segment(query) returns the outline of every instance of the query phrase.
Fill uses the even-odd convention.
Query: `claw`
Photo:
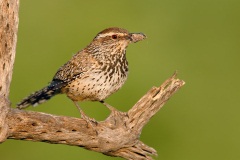
[[[93,127],[93,123],[96,127],[98,123],[94,118],[92,118],[88,117],[83,111],[80,107],[76,101],[73,101],[76,106],[78,109],[81,115],[82,120],[83,118],[87,123],[89,127],[90,124],[91,128],[93,128],[95,131],[97,135],[99,133],[96,131],[94,125]]]

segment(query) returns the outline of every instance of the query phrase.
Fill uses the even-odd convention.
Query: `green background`
[[[131,0],[111,1],[103,0],[99,1],[55,0],[43,0],[39,1],[21,0],[20,5],[20,22],[19,26],[17,50],[10,96],[13,106],[30,93],[42,88],[50,82],[57,69],[68,60],[75,53],[86,46],[98,32],[108,27],[117,26],[127,29],[131,32],[142,32],[149,36],[147,40],[128,46],[127,55],[130,66],[130,74],[128,80],[122,89],[107,99],[108,103],[122,111],[126,111],[153,86],[159,86],[162,82],[173,74],[178,69],[178,77],[186,81],[186,85],[170,99],[166,105],[158,112],[144,128],[140,138],[143,142],[157,150],[159,156],[154,159],[171,160],[240,160],[240,154],[240,84],[240,52],[240,0],[234,0]],[[103,159],[108,160],[121,158],[108,157],[104,155],[76,147],[43,143],[12,140],[8,140],[0,145],[0,155],[2,160],[36,160],[49,159],[53,160],[78,159],[84,160],[95,159]],[[30,106],[29,110],[39,111],[59,115],[79,117],[79,113],[73,103],[64,95],[59,95],[44,104],[35,108]],[[93,102],[80,103],[86,114],[98,120],[104,120],[109,114],[108,109],[99,103]]]

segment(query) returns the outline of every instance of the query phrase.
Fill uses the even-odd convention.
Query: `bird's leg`
[[[110,114],[106,120],[115,126],[113,126],[114,129],[114,127],[118,128],[116,127],[123,125],[122,123],[124,122],[126,126],[126,119],[128,119],[129,118],[127,113],[125,112],[123,112],[119,111],[110,105],[104,102],[105,101],[100,101],[102,104],[109,108],[110,111],[111,109],[111,113]]]
[[[119,111],[107,103],[103,101],[100,101],[102,104],[109,108],[110,111],[111,109],[111,112],[114,112]]]
[[[120,114],[127,115],[127,113],[119,111],[107,103],[103,101],[100,101],[102,104],[109,108],[110,111],[111,109],[111,114],[116,115],[120,113]]]
[[[78,109],[81,115],[82,120],[83,119],[89,124],[93,127],[92,125],[92,121],[96,126],[97,122],[94,118],[92,118],[88,117],[83,111],[80,107],[78,103],[76,102],[78,101],[73,101],[76,106]]]

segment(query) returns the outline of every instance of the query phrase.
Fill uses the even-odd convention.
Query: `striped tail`
[[[17,107],[18,109],[22,109],[26,108],[31,105],[34,106],[38,106],[36,105],[41,104],[53,97],[55,95],[60,93],[61,89],[64,85],[64,83],[59,81],[53,81],[50,85],[32,94],[24,99],[19,103],[18,102]]]

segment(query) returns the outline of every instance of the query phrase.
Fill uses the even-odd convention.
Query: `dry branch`
[[[178,89],[184,85],[184,81],[176,79],[176,73],[159,87],[154,87],[149,91],[126,113],[114,110],[105,121],[88,124],[84,119],[62,116],[58,116],[44,113],[29,111],[23,111],[16,109],[10,108],[10,103],[8,99],[10,83],[11,82],[13,66],[15,57],[18,25],[18,12],[19,0],[4,0],[0,2],[0,68],[0,142],[3,142],[7,139],[13,139],[53,143],[83,147],[90,150],[99,152],[111,156],[117,156],[129,159],[139,160],[144,159],[151,160],[153,155],[157,155],[156,151],[139,140],[142,129],[147,123],[153,115],[155,115],[166,102]]]
[[[166,102],[180,87],[184,85],[184,81],[177,79],[176,80],[176,73],[159,87],[154,87],[149,91],[126,113],[114,110],[106,120],[101,122],[97,122],[90,125],[83,119],[70,117],[50,115],[50,114],[28,111],[24,111],[16,109],[11,109],[7,117],[7,122],[9,129],[8,138],[32,141],[38,141],[42,142],[63,144],[82,147],[91,150],[103,153],[107,155],[118,156],[128,159],[152,159],[151,155],[157,155],[156,151],[152,148],[144,144],[139,139],[142,129],[152,116],[158,112],[159,110]]]
[[[18,26],[18,12],[19,4],[18,0],[2,0],[4,1],[0,1],[0,142],[4,141],[6,139],[7,129],[7,124],[5,123],[5,119],[9,110],[10,103],[8,99],[10,83],[11,83],[13,66],[15,57],[16,49],[17,36]]]

